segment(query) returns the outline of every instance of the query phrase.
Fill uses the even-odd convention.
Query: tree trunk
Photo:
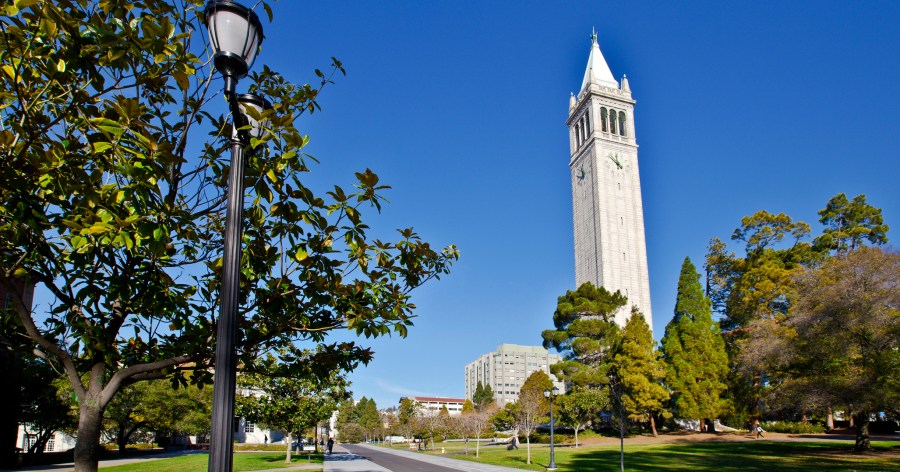
[[[476,435],[476,458],[480,457],[479,456],[480,448],[480,434],[478,435]]]
[[[286,458],[285,462],[287,463],[291,463],[292,441],[292,437],[291,433],[288,432],[286,438],[287,447],[286,448]]]
[[[126,428],[124,425],[120,425],[118,429],[117,440],[117,444],[119,448],[119,453],[123,455],[126,451],[127,440],[126,433]]]
[[[825,428],[826,426],[826,431],[829,432],[834,429],[834,419],[833,410],[831,406],[828,406],[827,409],[826,421]]]
[[[575,448],[579,448],[578,437],[579,428],[576,426],[574,430],[575,430]]]
[[[649,417],[652,435],[654,437],[658,437],[657,429],[656,428],[654,415],[650,414]]]
[[[869,433],[869,416],[868,412],[861,412],[854,416],[855,421],[856,440],[854,450],[857,452],[862,452],[871,450],[871,447]]]
[[[99,457],[99,445],[103,412],[95,399],[89,397],[81,400],[79,407],[79,419],[76,444],[74,450],[74,472],[97,472]]]
[[[526,434],[527,454],[527,459],[526,464],[531,464],[530,445],[530,434]]]

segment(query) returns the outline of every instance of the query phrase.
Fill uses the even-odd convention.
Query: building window
[[[610,131],[613,135],[617,133],[617,129],[616,125],[617,123],[616,114],[615,110],[610,110]]]
[[[608,128],[607,124],[608,114],[607,110],[604,106],[601,109],[601,128],[602,132],[608,132]]]
[[[619,112],[618,117],[619,115],[619,134],[622,136],[626,136],[625,127],[626,116],[624,112]]]
[[[55,447],[55,436],[51,435],[44,448],[45,453],[46,452],[53,452]]]
[[[255,424],[251,422],[247,421],[245,424],[244,431],[246,433],[251,433],[255,432]]]

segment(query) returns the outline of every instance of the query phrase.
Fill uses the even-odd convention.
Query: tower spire
[[[583,91],[592,84],[596,84],[619,89],[619,84],[615,79],[600,50],[597,40],[597,33],[593,29],[591,37],[592,41],[591,50],[582,85],[579,91]]]

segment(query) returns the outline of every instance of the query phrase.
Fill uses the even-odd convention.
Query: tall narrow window
[[[590,108],[588,108],[585,114],[586,126],[587,131],[588,129],[588,135],[592,135],[592,130],[590,114]]]
[[[601,109],[601,131],[604,132],[608,132],[608,128],[607,121],[608,117],[607,110],[604,106]]]
[[[587,140],[590,135],[590,132],[587,123],[587,114],[585,114],[582,119],[583,133],[584,139]]]
[[[619,112],[619,134],[622,136],[626,136],[625,127],[626,116],[624,112]]]
[[[617,123],[616,114],[615,110],[610,109],[610,132],[613,134],[617,134]]]
[[[581,130],[580,126],[576,123],[575,129],[576,139],[577,146],[580,146],[582,139],[581,134]]]

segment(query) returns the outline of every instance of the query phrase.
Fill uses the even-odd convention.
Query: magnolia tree
[[[77,397],[79,416],[74,468],[79,472],[96,470],[103,412],[120,388],[145,379],[170,378],[177,384],[208,383],[211,377],[220,286],[230,130],[218,89],[221,79],[213,76],[203,17],[204,0],[147,0],[139,2],[94,0],[16,1],[7,3],[0,18],[0,169],[0,284],[11,293],[12,321],[26,334],[26,346],[65,374]],[[413,314],[409,291],[447,272],[457,253],[454,247],[436,251],[411,229],[401,229],[395,242],[371,238],[363,210],[379,211],[386,187],[370,169],[358,171],[351,191],[338,186],[318,195],[305,182],[315,160],[303,150],[309,139],[299,127],[298,119],[320,109],[316,99],[331,75],[317,71],[318,85],[296,85],[267,66],[258,66],[246,82],[248,90],[267,96],[274,108],[264,113],[270,133],[252,142],[256,149],[247,155],[240,283],[240,311],[237,340],[238,366],[271,352],[303,378],[326,378],[334,369],[349,370],[372,359],[372,350],[353,341],[328,342],[328,333],[342,328],[368,337],[392,333],[405,336]],[[34,307],[13,289],[22,281],[49,295]],[[336,59],[331,74],[344,71]]]

